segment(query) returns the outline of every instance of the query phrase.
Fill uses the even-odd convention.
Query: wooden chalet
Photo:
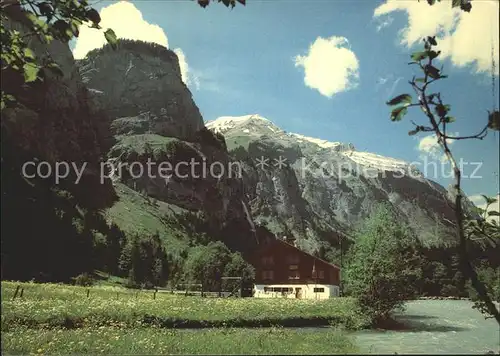
[[[250,258],[250,262],[255,267],[254,297],[268,298],[273,297],[280,297],[304,299],[324,299],[339,296],[340,277],[340,267],[320,259],[297,248],[291,240],[286,241],[275,237],[261,240],[256,250]]]

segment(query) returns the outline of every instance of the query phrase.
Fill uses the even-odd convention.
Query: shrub
[[[89,274],[87,273],[83,273],[73,278],[74,282],[75,285],[82,286],[92,286],[95,282],[94,278]]]

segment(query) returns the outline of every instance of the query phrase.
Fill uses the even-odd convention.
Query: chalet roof
[[[341,267],[335,264],[333,264],[315,256],[302,250],[291,244],[283,240],[276,238],[275,240],[280,243],[284,244],[287,246],[297,250],[298,251],[315,259],[323,263],[331,266],[335,268],[340,270],[342,268]]]
[[[341,271],[341,267],[335,264],[333,264],[315,256],[308,253],[300,249],[284,240],[280,239],[274,234],[273,234],[266,228],[262,226],[256,226],[257,236],[260,236],[259,240],[264,243],[264,245],[271,242],[276,241],[294,249],[295,249],[301,253],[309,256],[323,263],[333,267]],[[258,245],[263,246],[259,242]]]

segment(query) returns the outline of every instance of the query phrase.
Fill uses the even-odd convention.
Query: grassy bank
[[[93,287],[89,288],[52,284],[2,282],[2,331],[8,331],[21,327],[36,329],[64,328],[69,329],[107,327],[134,328],[140,326],[157,326],[167,328],[198,327],[248,327],[271,326],[303,326],[336,325],[351,329],[358,329],[366,326],[367,320],[357,309],[353,300],[348,298],[337,298],[321,301],[302,300],[242,298],[212,298],[190,297],[147,291],[138,292],[116,287]],[[23,297],[12,299],[18,284],[23,290]]]
[[[231,354],[316,354],[351,353],[357,351],[351,340],[338,331],[334,330],[318,333],[303,332],[279,328],[265,329],[208,329],[196,331],[149,328],[123,329],[107,327],[101,327],[92,329],[87,328],[72,330],[46,330],[20,329],[2,333],[2,347],[3,353],[14,354],[101,354]]]

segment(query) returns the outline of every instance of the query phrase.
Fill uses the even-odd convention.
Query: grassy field
[[[334,329],[330,331],[318,333],[303,332],[281,328],[261,329],[238,329],[222,328],[197,331],[154,328],[145,328],[125,329],[106,327],[99,328],[87,328],[72,330],[45,330],[19,329],[9,332],[2,332],[2,348],[3,354],[100,354],[189,354],[318,354],[351,353],[356,351],[355,344],[341,332]]]
[[[193,354],[228,353],[284,353],[339,353],[354,352],[355,346],[336,326],[352,329],[362,327],[365,320],[356,310],[352,299],[342,298],[320,301],[275,299],[186,297],[163,292],[155,294],[151,291],[132,291],[120,287],[104,286],[86,288],[66,285],[7,282],[2,282],[2,313],[1,318],[2,340],[2,350],[4,354],[24,354],[41,353],[46,354],[93,353],[140,354],[179,353]],[[320,333],[310,333],[279,327],[295,323],[305,325],[332,324],[328,331]],[[13,299],[18,284],[23,290],[23,296]],[[181,327],[204,328],[199,330],[182,330]],[[244,328],[249,326],[270,326],[270,328]]]
[[[284,299],[230,298],[212,298],[188,297],[166,293],[157,293],[155,297],[152,291],[136,292],[118,287],[93,287],[89,288],[52,284],[45,284],[2,282],[2,307],[1,328],[3,332],[18,327],[41,328],[63,327],[72,329],[86,327],[117,326],[126,328],[149,325],[167,327],[251,327],[279,325],[286,326],[341,325],[349,329],[357,329],[363,327],[367,321],[357,310],[353,300],[348,298],[338,298],[321,301]],[[22,298],[12,299],[17,285],[24,289]]]

